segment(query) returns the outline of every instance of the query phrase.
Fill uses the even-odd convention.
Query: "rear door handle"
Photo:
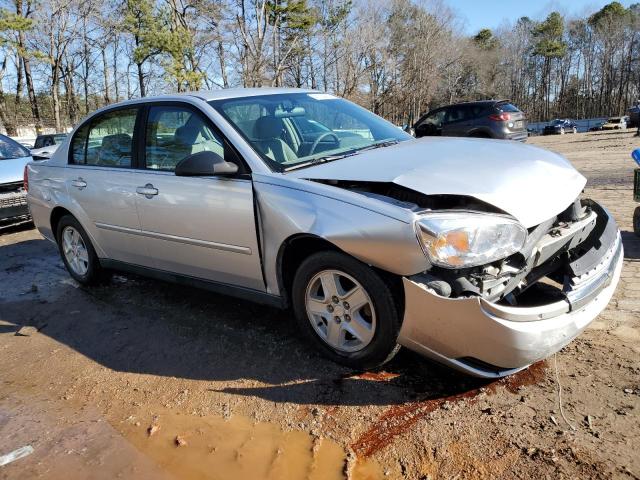
[[[75,179],[71,181],[71,185],[81,190],[88,186],[86,181],[85,181],[80,177],[77,179]]]
[[[136,190],[137,193],[144,196],[149,199],[156,195],[158,195],[159,192],[157,188],[156,188],[151,184],[149,183],[144,186],[137,187]]]

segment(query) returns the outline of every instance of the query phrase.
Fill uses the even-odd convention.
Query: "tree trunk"
[[[140,97],[145,97],[146,95],[145,87],[144,82],[144,74],[142,68],[142,63],[136,63],[137,67],[138,80],[140,93]]]
[[[61,124],[60,111],[59,88],[60,79],[59,74],[59,64],[55,60],[51,68],[52,70],[52,98],[54,118],[55,128],[56,132],[61,132],[62,129]]]
[[[109,68],[106,51],[106,46],[100,50],[102,50],[103,69],[104,89],[104,97],[105,105],[110,105],[111,101],[109,89]]]

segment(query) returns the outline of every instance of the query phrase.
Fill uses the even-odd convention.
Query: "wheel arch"
[[[50,215],[50,224],[53,237],[57,240],[57,230],[59,222],[62,217],[66,215],[70,215],[77,219],[69,210],[64,207],[60,206],[56,206],[52,211]]]
[[[473,130],[471,130],[468,134],[468,136],[474,138],[487,138],[489,139],[494,138],[492,134],[488,130],[481,128],[477,128]]]
[[[293,279],[298,268],[303,261],[311,254],[321,251],[336,251],[345,253],[333,243],[317,235],[305,233],[300,233],[292,235],[284,240],[279,248],[276,261],[277,265],[277,276],[280,293],[286,306],[290,305],[291,288],[293,284]]]
[[[312,254],[322,251],[333,251],[338,252],[360,261],[357,257],[343,250],[333,243],[319,236],[313,234],[303,233],[290,236],[281,244],[277,258],[277,267],[278,283],[283,302],[286,307],[290,306],[290,300],[294,276],[301,263]],[[402,315],[404,311],[404,292],[401,275],[394,274],[373,265],[369,265],[390,287],[394,297],[398,311]]]

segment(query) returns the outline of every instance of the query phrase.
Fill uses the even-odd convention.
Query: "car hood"
[[[423,138],[416,140],[411,140],[392,146],[368,151],[336,161],[293,171],[288,174],[297,178],[313,180],[334,180],[380,182],[390,182],[429,195],[456,195],[473,197],[490,204],[510,214],[528,228],[539,224],[566,209],[578,196],[586,184],[586,179],[562,156],[539,148],[510,141],[463,138]]]
[[[6,159],[0,160],[0,184],[20,182],[23,180],[24,170],[25,165],[31,161],[32,161],[32,157],[24,157],[12,159]]]

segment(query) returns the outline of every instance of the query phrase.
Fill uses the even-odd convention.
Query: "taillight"
[[[510,113],[502,112],[503,113],[495,114],[490,114],[488,118],[494,121],[508,121],[512,118],[511,117]]]
[[[28,191],[29,184],[28,179],[28,165],[25,165],[23,173],[23,186],[25,191]]]

